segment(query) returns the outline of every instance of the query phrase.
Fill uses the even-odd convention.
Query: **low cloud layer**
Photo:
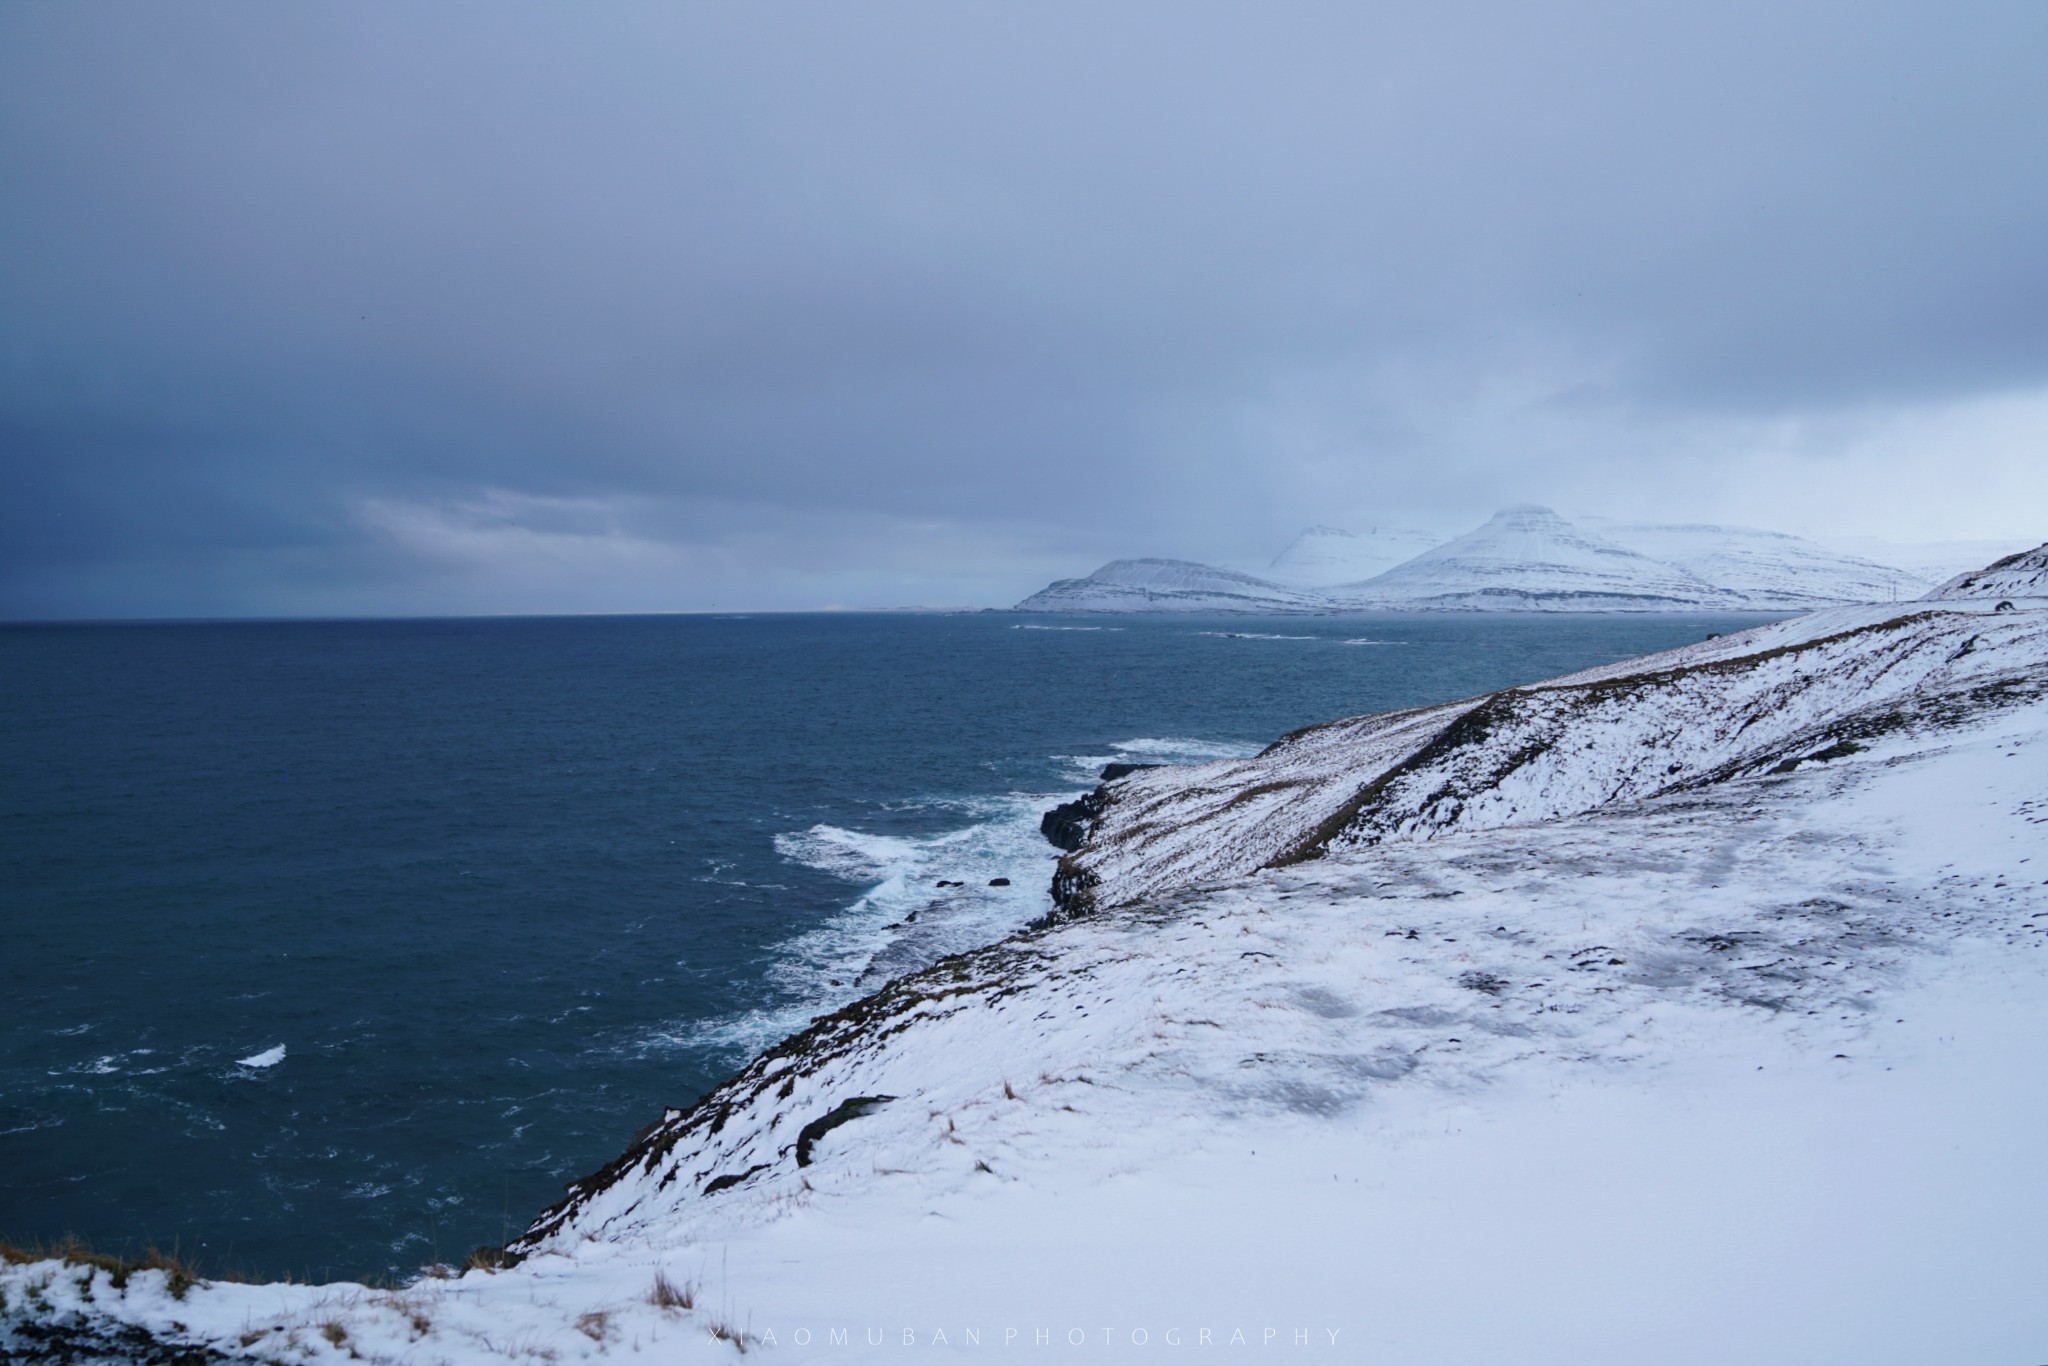
[[[1506,502],[1902,539],[2048,536],[2048,177],[2039,173],[2048,10],[2036,5],[1449,6],[864,4],[859,6],[11,5],[0,12],[0,616],[647,610],[1000,603],[1120,553],[1258,561],[1305,523],[1411,522],[1455,532]]]

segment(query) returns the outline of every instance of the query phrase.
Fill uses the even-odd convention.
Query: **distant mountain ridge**
[[[1232,570],[1174,559],[1132,559],[1112,561],[1085,577],[1057,581],[1018,604],[1017,610],[1059,612],[1328,611],[1328,603],[1313,590],[1294,588]]]
[[[1740,606],[1740,598],[1687,571],[1579,529],[1550,509],[1530,504],[1504,509],[1479,528],[1422,553],[1376,577],[1333,592],[1362,606],[1441,609],[1550,610],[1686,610]]]
[[[1376,527],[1361,536],[1322,525],[1304,530],[1263,576],[1181,560],[1116,560],[1084,577],[1058,581],[1018,603],[1015,610],[1057,612],[1200,612],[1318,613],[1379,610],[1652,611],[1802,611],[1849,603],[1911,599],[1928,592],[1933,580],[1791,535],[1753,528],[1712,525],[1570,521],[1545,506],[1521,505],[1502,510],[1482,526],[1438,545],[1426,531]],[[1335,576],[1360,568],[1376,571],[1348,579]],[[1407,557],[1375,569],[1404,550]]]
[[[1786,606],[1829,606],[1847,602],[1886,601],[1914,597],[1927,590],[1930,578],[1829,548],[1803,538],[1759,529],[1706,524],[1592,523],[1592,529],[1609,540],[1683,569],[1705,581],[1751,598],[1766,597]]]
[[[1266,577],[1274,581],[1298,586],[1323,587],[1356,582],[1376,576],[1443,542],[1444,537],[1430,532],[1400,527],[1369,527],[1358,533],[1327,526],[1313,526],[1303,531],[1269,566]]]

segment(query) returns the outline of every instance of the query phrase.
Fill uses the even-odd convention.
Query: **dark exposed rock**
[[[1041,832],[1055,847],[1070,853],[1079,849],[1106,806],[1106,794],[1099,788],[1072,801],[1061,804],[1046,812],[1041,821]]]
[[[1108,784],[1139,771],[1164,767],[1160,764],[1115,762],[1105,765],[1100,774],[1101,784],[1094,791],[1047,811],[1041,821],[1041,833],[1056,847],[1069,854],[1078,850],[1109,803]]]
[[[769,1169],[769,1163],[751,1165],[745,1172],[725,1174],[714,1178],[704,1185],[701,1193],[707,1196],[740,1184],[756,1173]]]
[[[992,887],[1004,887],[1012,885],[1010,879],[1006,877],[998,877],[990,880],[988,885]]]
[[[29,1366],[101,1366],[105,1363],[120,1363],[124,1366],[214,1366],[219,1363],[254,1360],[227,1354],[209,1347],[181,1342],[168,1333],[161,1336],[141,1327],[74,1317],[68,1320],[38,1321],[33,1319],[0,1325],[0,1360]]]
[[[796,1160],[799,1167],[809,1166],[816,1141],[835,1128],[869,1113],[896,1098],[884,1095],[855,1097],[842,1102],[827,1114],[807,1124],[800,1130],[796,1147]]]

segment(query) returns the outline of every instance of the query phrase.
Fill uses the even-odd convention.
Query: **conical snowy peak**
[[[1443,537],[1425,531],[1395,527],[1369,527],[1357,533],[1326,526],[1313,526],[1303,531],[1271,564],[1268,573],[1277,581],[1296,585],[1323,586],[1355,582],[1381,573],[1440,543]]]
[[[1959,575],[1935,589],[1926,596],[1932,600],[2048,598],[2048,543],[2030,550],[2006,557],[1982,569]]]
[[[1584,531],[1545,506],[1523,505],[1504,509],[1478,529],[1425,552],[1375,578],[1348,586],[1343,593],[1360,604],[1470,608],[1677,610],[1737,606],[1741,598],[1685,570]]]

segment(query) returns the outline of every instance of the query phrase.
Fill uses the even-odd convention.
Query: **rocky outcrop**
[[[1059,805],[1046,812],[1041,819],[1041,833],[1055,847],[1067,852],[1078,850],[1104,809],[1107,801],[1105,787],[1099,787],[1079,798]]]

